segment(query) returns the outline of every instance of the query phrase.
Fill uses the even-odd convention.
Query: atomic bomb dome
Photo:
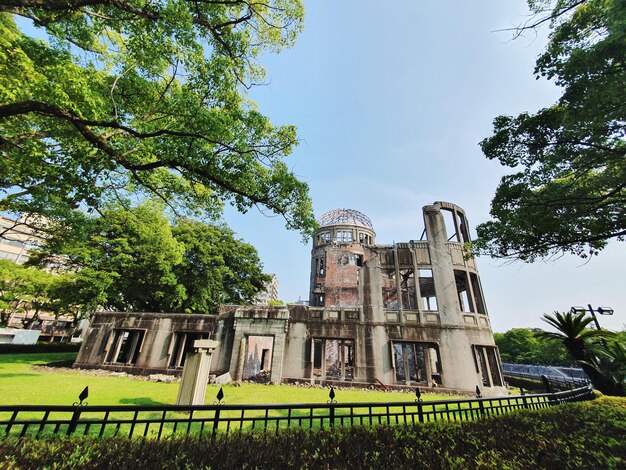
[[[99,312],[93,316],[88,333],[74,367],[105,369],[146,374],[155,373],[182,374],[185,358],[196,340],[209,336],[220,343],[211,359],[211,374],[229,374],[237,381],[245,380],[318,384],[433,388],[456,393],[473,394],[478,387],[483,396],[507,395],[497,348],[492,333],[475,258],[466,256],[464,245],[469,241],[468,222],[464,210],[455,204],[439,201],[422,208],[424,231],[420,239],[377,245],[372,223],[368,217],[354,209],[334,209],[322,215],[312,241],[309,299],[309,305],[292,304],[276,306],[221,306],[219,316],[119,312]]]
[[[371,221],[365,214],[353,209],[334,209],[323,214],[317,221],[320,228],[335,225],[349,225],[365,227],[373,231],[373,226]]]

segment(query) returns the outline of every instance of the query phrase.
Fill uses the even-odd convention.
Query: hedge
[[[139,439],[111,438],[48,438],[40,440],[9,438],[0,441],[0,468],[16,469],[39,468],[95,469],[118,468],[146,469],[183,468],[245,469],[249,468],[286,469],[311,468],[338,469],[390,468],[462,469],[517,469],[534,468],[609,469],[626,468],[626,399],[601,398],[592,402],[567,404],[540,411],[520,411],[494,418],[471,422],[438,422],[421,425],[336,428],[313,432],[295,429],[264,435],[237,433],[226,436],[173,438],[159,441]]]

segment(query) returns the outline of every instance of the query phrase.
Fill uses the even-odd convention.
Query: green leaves
[[[503,362],[508,362],[526,364],[567,365],[572,365],[573,361],[568,355],[567,351],[563,345],[558,342],[544,340],[539,336],[543,333],[537,329],[514,328],[504,333],[494,333],[494,339],[499,350]]]
[[[0,163],[0,210],[38,213],[54,219],[66,218],[77,205],[94,211],[128,195],[159,197],[180,212],[218,216],[224,203],[231,203],[243,212],[257,203],[284,217],[288,227],[309,235],[315,227],[307,185],[299,181],[284,162],[297,142],[293,126],[274,126],[247,101],[246,88],[263,78],[263,69],[255,60],[261,52],[290,46],[301,28],[303,11],[299,0],[275,0],[265,3],[168,0],[163,2],[90,0],[40,2],[0,0],[0,150],[5,158]],[[28,18],[47,35],[45,40],[28,37],[14,22],[15,15]]]
[[[536,73],[555,80],[563,89],[563,94],[557,103],[534,114],[523,113],[516,117],[501,116],[494,119],[494,134],[480,143],[486,156],[516,170],[513,174],[503,177],[492,202],[491,215],[494,219],[477,227],[478,239],[474,245],[475,250],[495,257],[514,258],[530,261],[567,252],[583,257],[597,254],[611,238],[625,240],[626,226],[626,109],[623,105],[623,93],[626,88],[626,3],[622,0],[557,1],[552,11],[546,11],[548,2],[531,2],[534,11],[551,16],[553,30],[547,50],[537,61]]]
[[[61,255],[66,268],[77,271],[55,286],[55,293],[65,305],[76,304],[87,310],[98,306],[121,311],[217,313],[220,304],[250,304],[269,277],[262,273],[262,266],[255,248],[236,238],[231,230],[223,225],[208,225],[190,219],[180,219],[173,227],[164,214],[163,206],[156,203],[146,203],[129,210],[119,207],[108,208],[98,217],[77,216],[70,228],[61,226],[48,238],[46,247],[31,257],[31,263],[44,267]]]
[[[557,330],[556,332],[542,332],[538,336],[551,340],[561,341],[572,356],[585,371],[596,389],[607,395],[625,395],[624,382],[626,367],[626,354],[620,337],[614,333],[606,330],[596,330],[587,328],[593,321],[592,316],[588,316],[583,312],[579,313],[565,312],[567,313],[556,312],[552,315],[544,314],[543,320]]]
[[[183,262],[174,267],[178,280],[185,288],[186,296],[177,308],[181,311],[192,313],[218,313],[219,304],[250,304],[269,277],[262,272],[262,265],[254,247],[234,237],[234,232],[224,225],[214,226],[187,219],[180,219],[173,228],[173,237],[184,246]]]

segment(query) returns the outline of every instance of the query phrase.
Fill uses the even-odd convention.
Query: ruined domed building
[[[454,204],[438,202],[423,208],[425,230],[420,239],[391,245],[377,244],[374,226],[366,215],[352,209],[338,209],[326,213],[319,219],[311,253],[309,305],[265,306],[224,306],[219,316],[173,314],[97,313],[92,320],[92,327],[76,362],[76,367],[95,367],[138,372],[180,373],[186,353],[195,339],[210,337],[219,341],[211,367],[213,374],[230,373],[234,380],[262,380],[335,384],[437,387],[449,390],[473,393],[478,385],[483,395],[506,395],[499,357],[490,326],[475,260],[464,252],[464,243],[469,242],[468,223],[463,210]]]

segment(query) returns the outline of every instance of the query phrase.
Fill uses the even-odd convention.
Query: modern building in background
[[[24,329],[24,320],[33,318],[33,311],[21,311],[11,314],[8,323],[9,328],[0,330],[0,342],[12,342],[16,344],[22,342],[37,342],[69,341],[74,331],[73,319],[65,316],[55,317],[51,312],[40,312],[37,320],[25,322],[29,325],[28,330]],[[17,264],[23,264],[28,261],[30,252],[45,243],[45,237],[30,226],[27,218],[14,219],[0,215],[0,259],[6,259]]]
[[[43,243],[43,238],[34,230],[28,225],[26,220],[22,219],[16,220],[5,217],[0,214],[0,259],[7,259],[16,263],[21,264],[25,263],[28,259],[28,252]]]
[[[255,302],[256,305],[269,305],[271,301],[278,301],[279,297],[278,293],[279,283],[277,278],[275,274],[269,274],[270,279],[265,285],[264,289],[258,293]]]
[[[219,374],[229,372],[235,380],[336,384],[434,387],[473,394],[478,386],[485,397],[506,394],[499,355],[493,337],[475,260],[464,251],[464,244],[469,241],[468,224],[464,211],[454,204],[438,202],[423,208],[425,228],[422,238],[392,245],[377,244],[374,226],[364,214],[347,208],[330,211],[319,219],[312,246],[309,304],[280,306],[222,306],[219,316],[102,312],[93,317],[92,326],[75,363],[76,367],[104,368],[139,373],[180,373],[193,339],[210,338],[220,341],[213,356],[212,373]]]

